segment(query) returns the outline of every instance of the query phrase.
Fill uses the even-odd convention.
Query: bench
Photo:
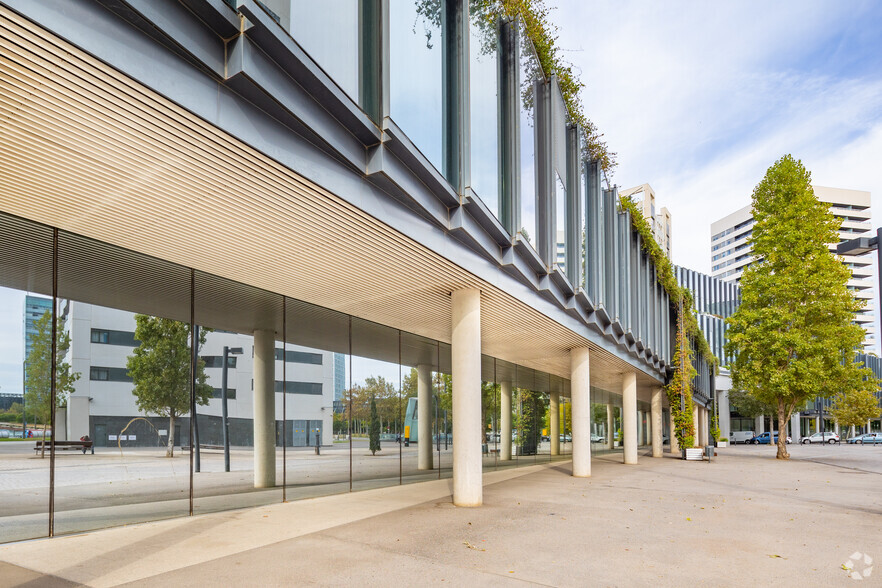
[[[73,449],[80,450],[85,454],[87,449],[90,449],[92,454],[94,453],[93,441],[44,441],[40,440],[35,442],[34,452],[39,452],[43,450],[44,442],[49,450],[54,444],[55,450],[66,450]]]
[[[199,449],[222,451],[224,450],[224,446],[220,445],[199,444]],[[181,451],[190,451],[190,446],[188,445],[181,446]]]

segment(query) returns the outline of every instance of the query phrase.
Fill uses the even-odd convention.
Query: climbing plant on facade
[[[678,315],[675,351],[673,359],[674,374],[665,389],[669,402],[674,430],[672,432],[681,448],[693,447],[695,434],[693,416],[692,382],[697,373],[692,364],[692,349],[686,332],[684,319],[685,311],[680,311]]]

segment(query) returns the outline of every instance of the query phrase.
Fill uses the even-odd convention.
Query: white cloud
[[[871,3],[840,4],[829,2],[759,2],[713,3],[684,1],[652,5],[634,2],[561,4],[550,16],[560,27],[560,44],[582,75],[586,113],[598,125],[620,162],[613,181],[625,188],[649,181],[655,189],[661,206],[667,206],[673,215],[674,261],[701,271],[710,271],[710,223],[748,203],[752,189],[770,164],[787,152],[803,159],[819,184],[872,191],[876,202],[882,191],[872,166],[882,158],[882,146],[874,139],[882,122],[882,76],[850,77],[839,70],[880,49],[877,37],[863,32],[874,28]]]

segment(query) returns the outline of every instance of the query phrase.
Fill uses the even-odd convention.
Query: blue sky
[[[620,162],[612,181],[624,188],[647,182],[653,186],[661,205],[670,208],[674,224],[674,262],[702,271],[710,271],[710,223],[749,203],[751,191],[769,166],[786,152],[802,159],[818,185],[865,190],[873,195],[874,223],[881,219],[879,206],[882,187],[882,2],[699,2],[558,2],[550,17],[560,28],[559,44],[586,84],[583,96],[587,115],[599,126]]]

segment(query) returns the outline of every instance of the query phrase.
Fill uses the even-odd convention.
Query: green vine
[[[588,160],[600,160],[603,171],[610,177],[617,164],[616,153],[610,151],[601,133],[595,124],[585,116],[580,92],[585,86],[574,71],[573,66],[561,57],[560,49],[556,44],[559,28],[550,23],[548,17],[550,10],[546,5],[544,0],[470,0],[470,10],[472,15],[493,23],[500,17],[520,20],[522,24],[522,33],[531,42],[544,77],[556,76],[571,122],[578,125],[583,134],[583,156]]]
[[[694,312],[694,304],[692,293],[678,284],[674,273],[673,266],[665,253],[655,240],[651,228],[638,204],[630,197],[620,197],[620,204],[623,209],[630,212],[632,225],[641,237],[643,249],[654,263],[658,282],[665,289],[676,312],[679,313],[679,304],[683,301],[684,326],[687,337],[694,343],[698,352],[708,364],[716,369],[719,364],[701,330]]]
[[[690,448],[694,445],[693,397],[691,387],[693,379],[697,373],[692,364],[692,347],[686,334],[684,317],[687,313],[678,313],[676,345],[673,361],[674,371],[671,381],[665,388],[670,407],[675,436],[681,449]]]

